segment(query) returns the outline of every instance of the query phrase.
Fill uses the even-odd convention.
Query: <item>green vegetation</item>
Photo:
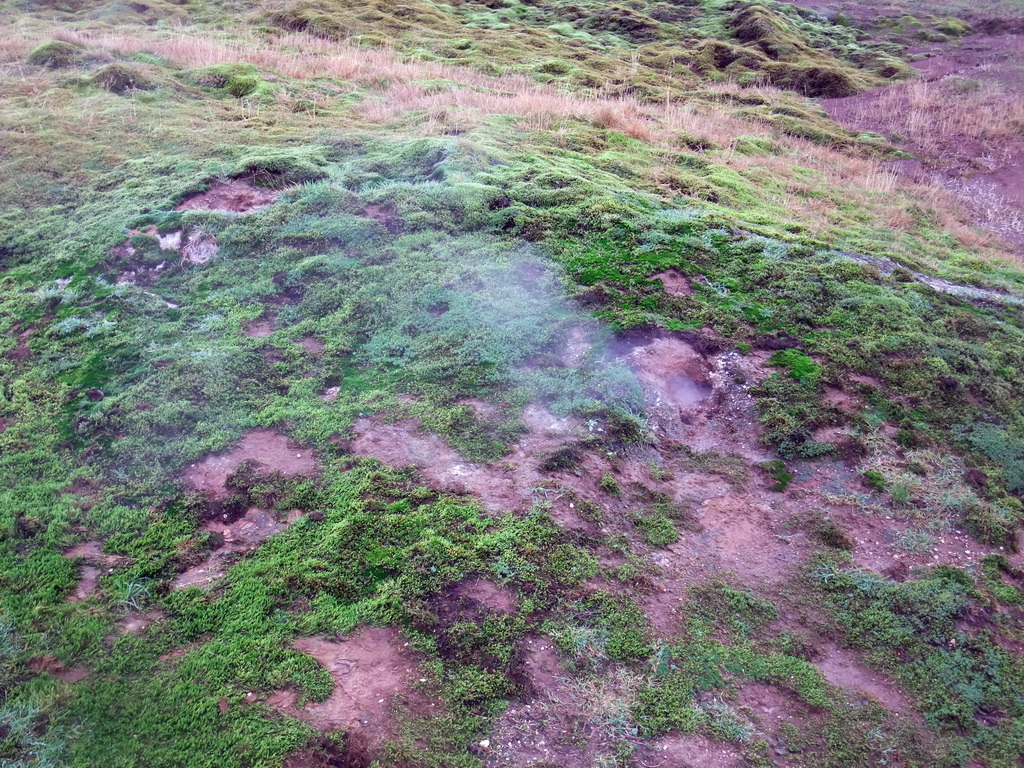
[[[1011,765],[1022,750],[1020,623],[1022,572],[1013,558],[1024,513],[1024,330],[1018,300],[1024,273],[941,202],[877,180],[888,143],[840,128],[809,97],[841,96],[911,76],[902,56],[914,39],[971,35],[974,18],[878,19],[874,41],[851,21],[778,2],[456,3],[320,0],[204,3],[0,2],[0,156],[0,721],[0,765],[279,767],[299,753],[313,765],[480,767],[481,745],[520,703],[541,696],[532,655],[540,643],[557,649],[560,712],[588,735],[594,765],[640,765],[655,739],[674,730],[733,743],[750,765]],[[367,749],[357,728],[320,733],[307,713],[336,689],[332,671],[294,645],[305,637],[346,638],[369,626],[390,628],[417,663],[382,743]],[[700,414],[663,420],[627,350],[654,337],[687,342],[708,370],[729,349],[759,378],[736,375]],[[953,528],[975,537],[974,571],[941,566],[895,581],[856,566],[853,532],[842,518],[803,500],[805,493],[913,526],[893,547],[917,556]],[[215,495],[189,472],[256,429],[286,435],[319,470],[291,475],[267,456],[238,465]],[[816,664],[838,642],[899,684],[925,723],[827,683]],[[753,520],[752,508],[789,522],[763,537],[795,571],[754,574],[760,555],[738,548],[730,574],[712,560],[723,525]],[[771,733],[747,698],[766,688],[786,702],[787,721]],[[232,527],[252,507],[272,515],[275,535],[249,542]],[[824,459],[863,487],[806,490]],[[734,419],[715,440],[689,438],[724,416]],[[721,498],[724,521],[703,521],[702,503]],[[433,436],[460,455],[459,467],[431,472],[447,455]],[[369,433],[396,466],[366,458]],[[208,568],[209,584],[180,586],[198,568]],[[501,487],[497,503],[478,486],[481,475]],[[271,703],[283,690],[295,695],[296,709]],[[671,614],[658,595],[684,599]],[[836,405],[839,389],[859,407]]]

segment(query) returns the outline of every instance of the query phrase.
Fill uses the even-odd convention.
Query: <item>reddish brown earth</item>
[[[364,215],[381,223],[388,231],[393,233],[399,231],[402,225],[401,219],[394,208],[388,205],[371,204],[366,206],[364,211]]]
[[[132,612],[116,623],[115,636],[120,636],[126,634],[140,634],[148,627],[167,617],[165,613],[157,609],[140,612]]]
[[[567,682],[567,677],[549,640],[535,638],[527,641],[527,649],[523,658],[523,669],[528,696],[524,702],[513,702],[493,726],[479,757],[488,768],[524,768],[538,764],[556,765],[562,768],[589,768],[595,764],[595,757],[606,744],[589,731],[585,719],[573,700]]]
[[[226,497],[229,493],[226,484],[227,479],[243,462],[256,461],[265,472],[277,472],[286,476],[307,475],[317,473],[319,466],[315,453],[310,449],[299,446],[286,436],[272,430],[263,429],[248,432],[233,449],[225,453],[212,455],[191,466],[185,473],[185,481],[193,488],[199,491],[207,491],[218,497]]]
[[[651,408],[659,412],[672,411],[674,416],[681,410],[691,409],[705,400],[711,394],[710,367],[705,359],[689,343],[677,338],[663,337],[633,348],[625,357],[627,364],[631,367],[648,396]]]
[[[229,211],[239,213],[245,213],[269,206],[279,197],[280,192],[262,187],[258,187],[243,179],[238,179],[227,183],[214,184],[207,191],[194,195],[176,206],[175,210]]]
[[[311,353],[318,355],[324,351],[324,344],[318,339],[311,336],[300,338],[297,342],[298,344]]]
[[[262,318],[248,323],[245,327],[244,331],[246,336],[252,338],[264,338],[270,336],[274,329],[273,318]]]
[[[269,537],[287,527],[285,523],[278,522],[272,512],[253,508],[247,511],[244,516],[232,522],[212,520],[205,524],[204,530],[218,535],[223,543],[209,558],[178,575],[173,584],[173,589],[180,589],[193,586],[204,587],[224,575],[239,553],[254,549]]]
[[[508,589],[499,586],[490,581],[480,578],[477,578],[462,582],[452,590],[446,601],[454,605],[462,615],[477,615],[481,618],[491,614],[508,615],[516,612],[517,602],[515,593]]]
[[[879,673],[867,667],[854,652],[832,647],[828,649],[824,658],[814,662],[829,683],[843,689],[852,694],[860,694],[880,704],[887,709],[899,715],[913,712],[912,706],[905,696],[894,684]]]
[[[82,559],[81,575],[75,589],[67,598],[69,602],[82,602],[94,593],[98,587],[100,575],[105,572],[111,572],[118,566],[124,562],[125,558],[112,555],[106,555],[102,553],[103,542],[97,541],[91,541],[76,545],[63,552],[64,556],[70,559]]]
[[[414,466],[436,486],[457,492],[464,492],[476,494],[489,511],[522,509],[529,502],[534,487],[543,479],[537,467],[541,456],[546,452],[552,450],[574,435],[572,422],[558,419],[539,407],[531,406],[522,417],[532,431],[501,462],[487,465],[468,462],[436,435],[419,431],[418,422],[414,420],[386,423],[379,419],[359,419],[354,426],[353,453],[373,457],[393,467]]]
[[[731,744],[695,734],[670,734],[657,740],[642,750],[642,765],[652,768],[742,768],[746,763],[741,750]]]
[[[302,638],[293,644],[295,649],[311,655],[327,669],[334,681],[334,690],[325,701],[298,707],[297,694],[292,691],[281,691],[271,695],[266,701],[268,705],[307,722],[325,732],[344,730],[348,733],[350,741],[371,752],[395,733],[400,711],[427,711],[440,705],[418,690],[425,679],[419,671],[418,660],[396,630],[389,628],[366,627],[340,640],[332,640],[321,637]]]
[[[87,667],[82,666],[73,668],[69,668],[52,656],[39,656],[29,660],[28,665],[31,670],[38,673],[46,672],[51,674],[56,678],[64,682],[73,683],[80,681],[89,675],[90,671]]]
[[[653,275],[648,279],[659,280],[662,284],[666,293],[673,296],[689,296],[694,294],[694,289],[689,279],[677,270],[671,269]]]

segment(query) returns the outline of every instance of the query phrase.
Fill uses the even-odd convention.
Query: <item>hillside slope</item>
[[[929,14],[916,5],[823,3],[817,9],[777,2],[361,2],[357,0],[70,2],[2,1],[0,19],[0,764],[39,766],[869,766],[1017,766],[1024,749],[1024,556],[1019,552],[1024,511],[1024,276],[1012,227],[995,226],[942,174],[970,180],[977,166],[947,160],[959,134],[905,136],[890,114],[852,105],[900,104],[944,56],[964,56],[978,35],[997,36],[1012,53],[1020,8],[1009,3]],[[998,128],[973,137],[1013,168],[1020,114],[992,109]],[[939,79],[945,99],[973,90]]]

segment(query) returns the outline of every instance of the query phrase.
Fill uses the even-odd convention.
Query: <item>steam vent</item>
[[[0,768],[1024,768],[1024,0],[0,0]]]

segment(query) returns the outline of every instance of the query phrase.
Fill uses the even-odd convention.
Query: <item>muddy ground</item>
[[[541,469],[546,456],[580,439],[586,429],[574,420],[559,419],[540,405],[531,405],[522,416],[528,431],[508,456],[492,464],[470,463],[413,420],[389,422],[379,417],[358,420],[350,450],[396,467],[412,466],[435,488],[475,495],[487,510],[524,510],[541,501],[562,526],[595,534],[627,536],[656,568],[636,589],[598,575],[584,586],[586,590],[634,590],[658,637],[671,639],[679,632],[679,607],[688,599],[690,587],[712,578],[737,578],[737,583],[756,584],[762,594],[780,598],[819,544],[812,523],[824,514],[849,537],[853,562],[902,580],[915,568],[940,561],[969,567],[999,549],[979,545],[957,528],[939,532],[927,548],[907,552],[898,536],[915,525],[892,510],[872,511],[862,503],[865,491],[858,459],[792,463],[793,481],[786,491],[772,492],[770,479],[758,464],[770,457],[762,447],[750,388],[772,373],[767,353],[702,354],[680,337],[656,335],[624,342],[617,350],[644,386],[656,441],[611,454],[587,451],[573,468]],[[614,739],[593,727],[594,713],[587,711],[587,694],[564,668],[549,640],[535,637],[525,655],[526,699],[514,703],[494,726],[482,755],[487,766],[590,766]],[[816,663],[828,681],[845,691],[852,701],[873,701],[899,716],[914,717],[912,707],[897,686],[867,665],[859,655],[839,647],[828,637],[818,637]],[[740,753],[732,746],[693,736],[671,736],[644,747],[645,766],[740,766]],[[666,496],[686,511],[677,542],[660,549],[646,544],[633,522],[646,507],[651,493]],[[770,734],[786,719],[798,721],[807,707],[791,696],[768,686],[754,686],[739,695],[745,711]],[[472,582],[440,598],[452,610],[475,599],[497,613],[511,608],[513,598],[486,582]],[[880,383],[869,377],[857,377],[829,386],[827,400],[850,416],[866,405],[865,393]],[[609,495],[601,481],[610,474],[623,492]],[[835,427],[826,435],[840,442],[850,438],[844,427]],[[580,514],[587,503],[600,510],[600,516]],[[608,568],[620,564],[613,557],[603,562]]]

